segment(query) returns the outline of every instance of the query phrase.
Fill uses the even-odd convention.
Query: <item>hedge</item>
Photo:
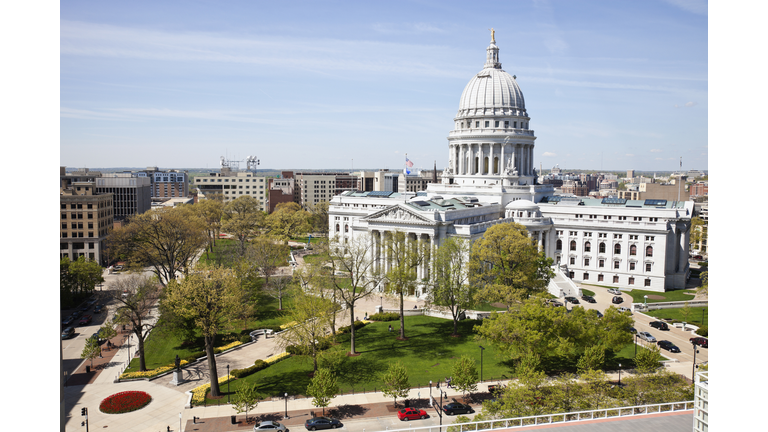
[[[368,317],[369,320],[382,322],[393,321],[399,320],[400,316],[399,313],[393,312],[381,312],[372,315]]]
[[[703,337],[708,337],[708,326],[701,326],[700,328],[696,330],[696,334],[697,334]]]
[[[337,330],[337,334],[343,334],[350,333],[351,331],[350,326],[344,326],[346,327],[342,327]],[[360,321],[354,321],[354,326],[355,330],[357,330],[361,328],[367,324],[366,322]]]

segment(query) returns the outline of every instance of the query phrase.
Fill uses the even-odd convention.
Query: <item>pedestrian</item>
[[[388,330],[390,331],[388,332],[392,332],[392,327],[390,323]]]

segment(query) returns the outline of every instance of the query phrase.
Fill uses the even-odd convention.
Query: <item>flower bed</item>
[[[135,411],[142,408],[151,402],[152,399],[150,395],[142,391],[124,391],[112,395],[104,399],[100,404],[99,408],[102,412],[110,414],[117,414]]]
[[[198,405],[202,404],[205,400],[207,393],[210,389],[210,383],[208,383],[197,387],[192,390],[192,397],[191,401],[192,405]],[[219,378],[218,382],[220,386],[235,378],[231,374],[224,377]]]
[[[270,357],[264,360],[266,363],[271,364],[275,363],[281,360],[290,356],[290,353],[286,352],[283,352],[283,353],[276,355]]]
[[[151,378],[157,376],[174,369],[176,365],[172,364],[145,371],[127,372],[121,374],[119,378],[122,379],[132,379]],[[183,366],[189,363],[187,360],[180,360],[180,366]]]

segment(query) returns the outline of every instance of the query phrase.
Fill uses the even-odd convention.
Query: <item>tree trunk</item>
[[[147,371],[146,366],[144,348],[144,340],[141,334],[141,327],[138,327],[138,329],[134,329],[134,333],[137,337],[138,352],[139,352],[140,371]]]
[[[401,287],[400,294],[400,339],[405,339],[404,330],[404,288]]]
[[[354,316],[354,305],[352,304],[353,305],[349,305],[351,324],[350,333],[351,334],[350,341],[350,354],[356,354],[355,347],[355,339]]]
[[[209,365],[210,387],[211,396],[217,397],[220,396],[220,391],[219,387],[215,356],[213,350],[213,337],[209,336],[205,336],[205,345],[206,353]]]

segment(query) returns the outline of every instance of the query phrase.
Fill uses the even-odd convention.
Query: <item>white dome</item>
[[[496,114],[501,115],[526,116],[524,98],[515,78],[508,73],[501,69],[501,64],[498,60],[498,47],[492,41],[487,50],[487,59],[483,70],[474,76],[466,86],[461,96],[458,117],[469,115]]]
[[[537,204],[529,200],[519,199],[521,200],[516,200],[512,201],[506,205],[505,209],[516,210],[538,210],[539,208]]]

